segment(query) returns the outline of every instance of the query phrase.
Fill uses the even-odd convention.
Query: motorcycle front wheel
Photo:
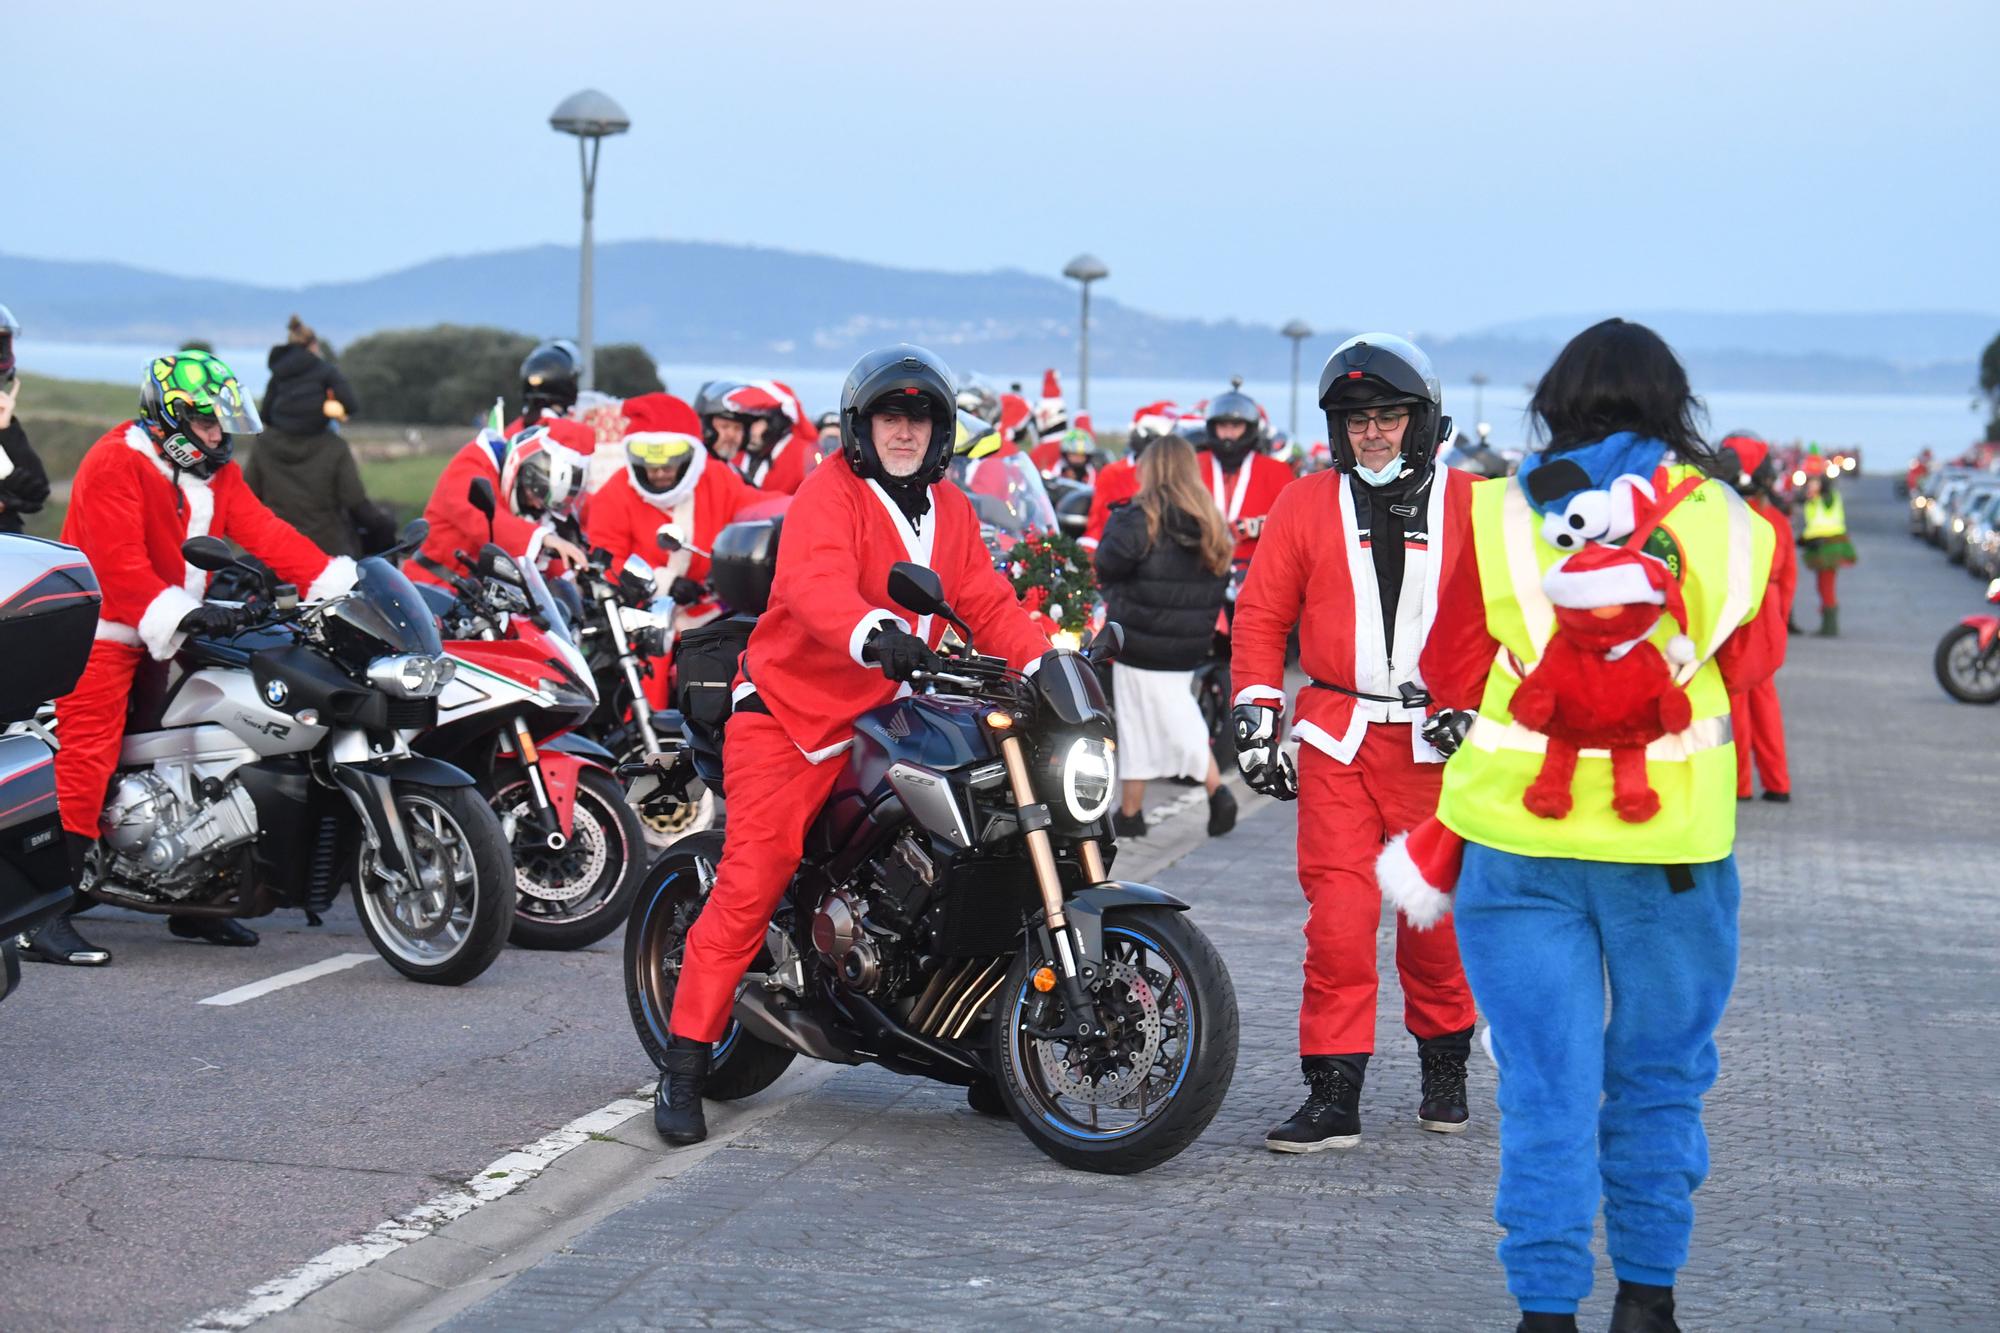
[[[364,839],[358,851],[354,893],[362,926],[371,943],[393,967],[410,979],[428,984],[461,985],[484,973],[505,946],[513,917],[516,893],[513,867],[499,819],[475,788],[393,783],[393,798],[415,861],[415,875],[399,882],[386,872],[375,849]]]
[[[1990,705],[2000,701],[2000,641],[1982,651],[1978,642],[1978,630],[1972,625],[1960,624],[1947,633],[1939,643],[1934,658],[1934,668],[1938,681],[1948,694],[1962,702]]]
[[[687,933],[705,903],[722,856],[723,836],[720,832],[695,833],[679,841],[653,864],[629,917],[625,943],[625,973],[628,1008],[638,1036],[656,1067],[664,1068],[673,1003]],[[748,1097],[772,1085],[791,1063],[795,1053],[748,1034],[734,1018],[721,1038],[714,1043],[704,1096],[726,1102]],[[762,952],[752,966],[770,966]]]
[[[562,850],[548,849],[529,818],[532,808],[525,780],[511,782],[494,795],[494,808],[516,815],[516,836],[512,851],[518,892],[510,940],[516,945],[530,949],[573,950],[600,941],[622,924],[638,894],[648,861],[638,815],[623,801],[623,793],[610,775],[586,768],[579,773],[570,836]]]
[[[1047,1155],[1070,1168],[1127,1175],[1150,1169],[1178,1155],[1198,1138],[1219,1110],[1232,1080],[1237,1057],[1239,1020],[1232,982],[1219,953],[1182,912],[1148,906],[1107,913],[1104,928],[1105,966],[1093,994],[1111,1037],[1107,1042],[1085,1043],[1060,1034],[1068,1022],[1058,992],[1041,992],[1033,982],[1038,970],[1054,964],[1028,949],[1018,954],[997,997],[991,1036],[995,1081],[1019,1128]]]

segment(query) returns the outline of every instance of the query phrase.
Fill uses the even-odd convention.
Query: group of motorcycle
[[[436,584],[412,582],[397,566],[427,535],[419,519],[391,552],[362,560],[352,592],[311,606],[239,546],[214,536],[191,539],[182,552],[235,614],[232,633],[187,642],[175,662],[135,688],[118,768],[79,891],[90,900],[157,914],[255,917],[294,907],[316,921],[349,886],[366,936],[409,979],[456,986],[482,974],[506,946],[579,949],[626,925],[626,985],[635,1030],[656,1063],[663,1058],[681,944],[722,859],[714,798],[725,791],[720,741],[738,660],[772,584],[781,517],[729,525],[709,550],[714,591],[731,614],[680,636],[643,560],[615,568],[600,554],[552,589],[535,544],[519,559],[490,542]],[[729,1100],[766,1088],[797,1055],[967,1084],[991,1079],[1023,1133],[1057,1161],[1096,1171],[1138,1172],[1182,1152],[1217,1112],[1234,1071],[1238,1020],[1227,968],[1172,894],[1110,878],[1116,740],[1097,670],[1123,641],[1115,624],[1028,676],[978,652],[928,569],[901,566],[891,590],[904,607],[956,626],[948,668],[920,682],[920,692],[866,714],[716,1053],[708,1095]],[[20,537],[0,550],[0,629],[32,614],[41,668],[0,684],[18,716],[0,744],[0,939],[31,928],[69,900],[69,870],[55,807],[49,727],[33,704],[66,692],[86,660],[98,602],[94,576],[72,547]],[[672,709],[654,711],[647,678],[670,660]],[[482,480],[468,498],[491,518],[494,494]]]

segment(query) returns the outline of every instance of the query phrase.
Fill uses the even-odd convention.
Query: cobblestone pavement
[[[1054,1167],[1009,1126],[973,1116],[955,1091],[867,1069],[843,1070],[711,1157],[588,1231],[446,1326],[463,1330],[809,1326],[884,1327],[1180,1324],[1375,1329],[1511,1328],[1514,1316],[1492,1248],[1496,1133],[1492,1067],[1475,1055],[1471,1132],[1449,1139],[1416,1129],[1417,1068],[1385,949],[1378,1051],[1364,1095],[1365,1140],[1355,1151],[1290,1158],[1262,1150],[1262,1131],[1301,1098],[1293,1042],[1302,907],[1293,877],[1294,807],[1268,807],[1161,878],[1189,898],[1230,964],[1243,1010],[1242,1058],[1231,1096],[1209,1133],[1182,1157],[1140,1178],[1099,1178]],[[1723,1074],[1708,1104],[1713,1164],[1679,1298],[1687,1329],[1964,1329],[1992,1327],[2000,1264],[1993,1253],[2000,1104],[1996,800],[2000,711],[1952,704],[1930,677],[1931,646],[1955,618],[1980,606],[1976,587],[1900,530],[1901,515],[1871,478],[1849,500],[1864,563],[1843,579],[1845,639],[1797,638],[1782,683],[1790,723],[1795,802],[1742,806],[1742,974],[1722,1034]],[[1613,1282],[1604,1267],[1584,1325],[1603,1320]],[[1798,618],[1813,620],[1809,586]]]

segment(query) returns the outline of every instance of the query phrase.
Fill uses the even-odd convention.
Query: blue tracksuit
[[[1498,1248],[1511,1291],[1524,1311],[1573,1312],[1592,1287],[1591,1237],[1601,1196],[1613,1269],[1622,1280],[1669,1286],[1686,1258],[1693,1219],[1691,1196],[1709,1167],[1700,1103],[1719,1070],[1713,1034],[1726,1005],[1736,970],[1739,882],[1733,857],[1693,867],[1694,888],[1673,894],[1663,867],[1524,857],[1468,843],[1454,898],[1458,940],[1466,977],[1484,1015],[1499,1072],[1501,1169],[1494,1216],[1507,1233]]]

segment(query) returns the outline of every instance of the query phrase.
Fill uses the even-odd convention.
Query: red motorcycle
[[[2000,615],[1971,615],[1964,618],[1943,636],[1935,652],[1934,667],[1939,682],[1948,694],[1962,702],[1985,704],[2000,702]],[[1988,583],[1986,594],[1988,602],[2000,604],[2000,577]]]

